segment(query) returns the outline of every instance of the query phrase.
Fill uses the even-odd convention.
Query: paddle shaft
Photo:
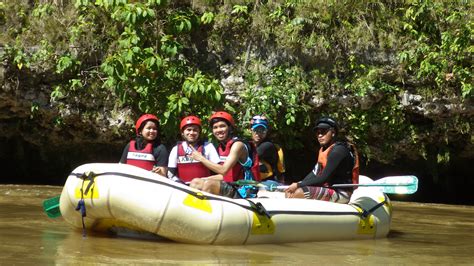
[[[370,184],[335,184],[330,186],[326,186],[324,187],[331,188],[335,188],[354,187],[359,187],[357,186],[366,187],[390,187],[395,187],[408,186],[412,186],[412,184],[382,184],[372,183]],[[289,185],[285,185],[283,186],[277,186],[276,188],[281,190],[285,189],[289,187]]]

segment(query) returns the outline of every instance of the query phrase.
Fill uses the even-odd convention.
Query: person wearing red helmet
[[[192,179],[197,178],[207,177],[211,175],[211,171],[204,165],[200,162],[193,159],[190,155],[192,153],[193,149],[198,151],[204,155],[207,159],[215,163],[219,163],[220,159],[216,150],[212,143],[206,142],[200,139],[200,135],[202,127],[201,120],[195,116],[187,116],[181,120],[180,127],[181,134],[183,141],[179,141],[172,149],[170,153],[168,163],[169,177],[178,182],[186,183],[191,181]]]
[[[234,198],[241,197],[245,198],[254,196],[244,187],[237,188],[231,184],[239,179],[251,180],[255,180],[259,181],[258,162],[258,157],[252,155],[256,153],[252,147],[241,140],[233,136],[235,126],[235,122],[232,116],[228,112],[220,111],[214,113],[210,118],[210,124],[214,137],[219,141],[218,151],[221,161],[219,164],[212,162],[206,158],[199,152],[195,150],[191,153],[192,158],[203,163],[208,168],[213,172],[219,175],[205,179],[193,179],[190,186],[211,193]]]
[[[136,137],[129,142],[124,148],[120,162],[136,166],[156,173],[167,177],[168,153],[164,145],[160,141],[158,134],[159,119],[155,115],[149,114],[144,114],[136,122],[135,127]]]
[[[343,203],[348,203],[353,190],[352,188],[332,188],[331,185],[336,184],[357,184],[359,175],[359,162],[357,152],[354,146],[346,141],[337,141],[336,138],[339,128],[335,120],[329,117],[324,117],[318,120],[314,129],[316,134],[317,139],[321,147],[318,156],[318,160],[313,170],[301,181],[296,183],[292,183],[285,191],[286,198],[302,198],[322,200]]]

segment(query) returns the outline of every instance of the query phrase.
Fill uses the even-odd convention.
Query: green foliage
[[[310,112],[310,106],[304,102],[304,98],[310,87],[307,75],[297,67],[280,66],[271,70],[267,73],[259,73],[252,76],[248,79],[248,89],[241,95],[243,100],[240,115],[244,120],[243,127],[248,128],[251,117],[258,114],[265,114],[269,119],[272,130],[277,132],[282,142],[289,147],[294,148],[302,147],[302,143],[297,138],[299,131],[308,126],[311,120]]]
[[[333,116],[343,124],[346,135],[355,141],[367,157],[373,156],[372,148],[384,148],[386,158],[395,158],[397,143],[419,147],[420,154],[441,164],[450,159],[451,130],[467,135],[472,131],[469,118],[461,116],[448,122],[430,121],[422,126],[409,124],[411,115],[419,115],[400,104],[402,92],[421,94],[424,99],[445,99],[468,102],[472,100],[472,4],[466,1],[311,1],[289,0],[267,1],[187,1],[78,0],[61,8],[53,4],[32,4],[0,1],[0,26],[5,34],[1,37],[5,44],[2,59],[18,72],[50,73],[51,101],[58,109],[77,105],[81,116],[98,108],[111,109],[118,103],[132,109],[135,113],[150,112],[158,114],[163,124],[162,132],[169,138],[175,135],[180,118],[188,114],[195,114],[205,120],[216,107],[223,107],[235,114],[242,127],[247,129],[250,116],[263,113],[268,116],[277,139],[288,148],[298,148],[303,146],[314,120],[324,114]],[[225,102],[219,80],[228,75],[244,77],[244,88],[228,87],[240,97],[234,102]],[[435,148],[420,142],[421,136],[429,136],[434,132],[443,136]],[[62,117],[57,117],[56,126],[62,126]],[[222,65],[229,66],[229,72],[222,71]],[[41,105],[31,109],[38,113]]]
[[[34,101],[31,105],[30,112],[30,119],[33,119],[36,115],[39,109],[39,104],[35,102]]]
[[[214,13],[212,12],[204,12],[200,19],[201,23],[206,24],[210,24],[214,21],[215,17]]]
[[[418,79],[424,80],[431,88],[434,84],[437,90],[429,90],[430,94],[450,96],[454,95],[472,99],[473,94],[472,85],[473,76],[472,61],[472,49],[473,23],[471,19],[472,9],[467,5],[458,5],[454,7],[445,3],[424,0],[412,3],[405,11],[403,17],[403,28],[410,36],[412,41],[407,43],[405,50],[400,52],[399,59],[405,64],[408,71],[414,73]]]

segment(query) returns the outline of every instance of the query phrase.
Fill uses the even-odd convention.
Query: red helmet
[[[213,119],[221,119],[225,120],[229,123],[234,127],[235,127],[235,123],[233,117],[228,113],[224,111],[218,111],[211,115],[211,116],[209,119],[210,123],[211,121],[211,127],[213,123],[212,122]]]
[[[149,120],[152,120],[156,122],[158,126],[159,122],[159,120],[155,115],[151,114],[143,114],[137,121],[135,125],[136,133],[138,136],[139,134],[139,130],[143,123]]]
[[[180,123],[180,130],[183,130],[185,126],[190,125],[199,125],[197,126],[202,127],[201,120],[196,116],[188,116],[184,118],[183,118]]]

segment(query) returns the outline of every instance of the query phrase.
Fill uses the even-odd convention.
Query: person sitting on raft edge
[[[135,126],[136,136],[125,147],[121,156],[120,163],[130,164],[153,172],[166,177],[167,175],[168,153],[166,147],[161,142],[158,134],[159,120],[154,114],[143,114],[136,122]]]
[[[235,129],[235,123],[233,118],[229,113],[222,111],[218,111],[211,115],[209,120],[213,135],[218,141],[218,152],[221,161],[219,164],[212,162],[206,158],[199,152],[194,150],[191,154],[192,158],[201,162],[213,172],[222,175],[222,177],[211,177],[206,179],[196,178],[192,180],[190,186],[197,189],[214,194],[234,198],[243,198],[256,197],[258,188],[248,185],[238,186],[233,183],[239,180],[255,181],[259,181],[258,160],[255,149],[251,144],[233,136]]]
[[[346,141],[337,141],[336,139],[339,129],[337,122],[332,117],[323,117],[316,122],[314,130],[320,146],[317,163],[312,171],[301,181],[296,183],[292,183],[285,191],[286,198],[303,198],[345,203],[349,202],[351,196],[354,188],[330,188],[334,184],[358,184],[359,174],[359,161],[357,152],[353,144]]]

